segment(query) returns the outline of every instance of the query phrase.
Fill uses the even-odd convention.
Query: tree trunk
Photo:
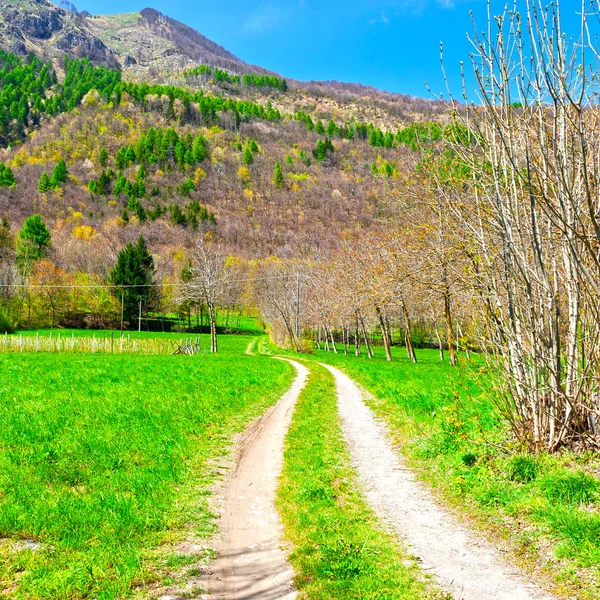
[[[443,297],[444,299],[444,313],[446,325],[446,339],[448,347],[450,364],[456,367],[457,359],[455,345],[455,337],[452,319],[451,308],[451,302],[449,286],[447,283],[447,273],[443,274],[445,284]]]
[[[376,313],[380,323],[382,335],[383,342],[387,361],[392,361],[391,349],[390,344],[390,340],[388,335],[386,323],[385,318],[379,306],[376,306]]]
[[[210,324],[211,346],[211,353],[218,353],[217,336],[217,332],[216,319],[214,307],[211,303],[208,306]]]
[[[333,329],[331,328],[330,327],[329,332],[331,341],[331,345],[333,350],[336,355],[338,352],[334,336]]]
[[[438,330],[437,323],[434,322],[434,327],[438,343],[440,361],[444,362],[444,352],[442,340]]]
[[[360,356],[360,338],[359,325],[359,321],[358,317],[356,317],[355,338],[355,356]]]
[[[412,337],[409,314],[407,309],[406,304],[402,298],[401,302],[401,306],[405,322],[405,342],[407,354],[408,358],[414,363],[417,363],[417,359],[415,351],[412,342]]]
[[[368,358],[373,358],[373,355],[369,341],[364,320],[361,315],[360,320],[361,326],[365,344],[367,352]]]

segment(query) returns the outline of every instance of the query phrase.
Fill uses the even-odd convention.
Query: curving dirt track
[[[275,507],[276,489],[283,462],[284,439],[290,424],[295,403],[307,380],[308,370],[297,362],[289,360],[298,373],[291,388],[278,403],[252,424],[240,439],[234,468],[224,490],[224,500],[219,526],[220,533],[216,543],[217,559],[201,582],[208,590],[208,598],[225,598],[229,600],[262,600],[283,599],[290,600],[297,596],[292,584],[293,572],[281,547],[282,529]]]
[[[376,420],[373,413],[363,400],[361,392],[351,379],[337,369],[323,364],[335,377],[338,395],[338,404],[344,437],[349,447],[353,464],[357,472],[367,499],[380,518],[394,527],[398,534],[420,560],[422,568],[432,575],[443,589],[451,594],[454,600],[553,600],[552,596],[546,594],[525,580],[515,568],[501,558],[499,552],[490,544],[468,529],[436,504],[431,495],[415,478],[412,473],[393,450],[383,425]]]

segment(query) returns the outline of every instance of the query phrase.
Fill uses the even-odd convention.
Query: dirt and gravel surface
[[[255,600],[291,599],[297,596],[292,584],[293,572],[282,546],[282,528],[275,506],[276,489],[283,462],[284,439],[290,424],[295,404],[306,383],[309,370],[295,361],[288,361],[294,366],[298,374],[291,388],[274,407],[268,410],[246,430],[239,441],[233,470],[224,488],[221,516],[218,525],[220,533],[216,541],[217,559],[201,582],[208,591],[206,598],[225,598],[229,600]]]
[[[384,425],[376,419],[370,408],[365,404],[361,391],[351,379],[339,370],[324,364],[336,379],[339,409],[344,437],[349,447],[353,463],[368,501],[380,518],[392,526],[411,551],[420,561],[422,569],[433,576],[440,586],[456,600],[553,600],[553,596],[546,594],[524,579],[515,567],[506,562],[492,545],[471,531],[436,503],[426,488],[416,480],[412,472],[393,450]]]

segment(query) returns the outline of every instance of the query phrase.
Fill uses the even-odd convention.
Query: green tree
[[[56,188],[62,186],[66,182],[68,171],[65,161],[61,159],[54,168],[51,175],[50,179],[50,183],[52,188]]]
[[[12,187],[16,185],[16,182],[12,170],[1,162],[0,163],[0,187]]]
[[[194,138],[192,147],[192,151],[193,157],[196,163],[200,163],[205,160],[208,156],[208,152],[206,146],[206,141],[204,137],[199,135]]]
[[[122,305],[124,320],[131,326],[138,318],[140,302],[147,309],[149,304],[153,301],[156,295],[152,286],[155,270],[153,258],[149,252],[144,238],[140,235],[136,244],[128,243],[120,252],[117,258],[117,263],[110,273],[109,280],[111,284],[116,287],[112,289],[112,293],[117,299],[122,301]]]
[[[28,269],[32,263],[44,257],[46,254],[51,242],[51,234],[38,213],[27,218],[18,234],[17,243],[17,260],[24,268]]]
[[[52,189],[51,183],[49,178],[46,172],[43,172],[40,178],[38,186],[38,191],[42,193],[45,193]]]
[[[7,217],[3,215],[0,225],[0,260],[6,259],[11,254],[14,249],[14,238],[12,233],[10,224]]]
[[[106,148],[102,147],[99,152],[98,163],[99,161],[100,166],[104,168],[105,167],[107,163],[109,158],[109,154]]]
[[[254,157],[252,151],[250,147],[246,147],[244,151],[243,158],[243,163],[248,166],[252,164],[254,161]]]
[[[250,149],[253,153],[259,153],[259,147],[255,139],[253,138],[251,138],[248,145]]]
[[[279,162],[276,162],[274,170],[274,184],[277,189],[283,189],[284,185],[284,177],[281,165]]]
[[[322,135],[326,133],[325,130],[325,129],[321,120],[317,120],[315,126],[315,130],[317,133]]]

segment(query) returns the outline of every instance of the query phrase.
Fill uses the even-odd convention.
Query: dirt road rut
[[[466,528],[456,519],[437,505],[428,491],[422,486],[392,448],[384,426],[376,420],[373,413],[363,400],[361,392],[351,379],[335,368],[324,365],[336,378],[339,408],[344,436],[349,447],[353,463],[368,501],[380,518],[394,527],[398,534],[421,561],[421,567],[435,578],[442,588],[449,592],[455,600],[553,600],[552,596],[545,594],[529,583],[487,542]]]
[[[275,507],[276,490],[283,463],[284,439],[290,424],[295,404],[307,380],[308,370],[297,362],[288,361],[294,366],[298,374],[290,390],[270,409],[245,432],[239,442],[235,465],[230,478],[225,487],[222,514],[218,525],[220,533],[216,546],[218,557],[202,584],[208,588],[208,598],[225,598],[229,600],[262,600],[283,599],[290,600],[296,596],[292,584],[293,572],[281,547],[282,529]]]

